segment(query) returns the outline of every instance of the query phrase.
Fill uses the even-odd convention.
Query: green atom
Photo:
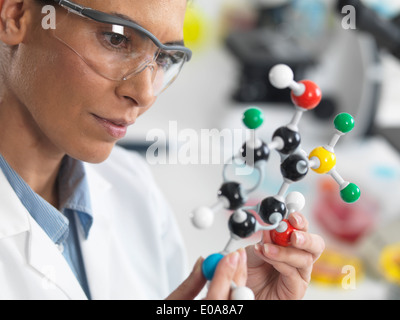
[[[337,115],[334,121],[335,128],[341,132],[343,133],[347,133],[353,130],[355,123],[354,119],[350,114],[346,113],[342,113],[338,115]]]
[[[244,112],[243,117],[243,122],[247,128],[252,129],[256,129],[261,126],[264,120],[264,116],[262,111],[260,109],[256,108],[249,108]]]
[[[347,203],[352,203],[357,201],[360,197],[360,190],[357,185],[356,185],[353,183],[349,183],[345,188],[340,191],[341,198]]]

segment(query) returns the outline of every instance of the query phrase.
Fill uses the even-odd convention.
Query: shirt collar
[[[93,222],[93,219],[89,189],[88,180],[83,163],[68,156],[65,156],[62,163],[59,174],[59,185],[60,207],[62,213],[65,210],[74,210],[77,214],[86,239],[87,238]]]

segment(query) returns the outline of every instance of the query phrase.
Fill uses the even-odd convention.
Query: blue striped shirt
[[[90,293],[79,243],[78,232],[78,226],[80,225],[85,239],[87,239],[93,220],[90,197],[87,179],[84,168],[83,163],[66,156],[64,158],[58,175],[59,191],[59,210],[54,207],[31,189],[29,185],[12,169],[0,153],[0,167],[15,192],[22,203],[33,218],[56,245],[61,249],[62,253],[82,287],[82,288],[90,300]]]

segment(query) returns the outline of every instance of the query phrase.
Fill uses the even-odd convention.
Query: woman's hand
[[[230,300],[231,284],[232,280],[239,286],[246,285],[253,290],[256,298],[261,300],[280,299],[302,299],[310,281],[313,264],[319,257],[323,251],[325,246],[323,239],[317,235],[307,233],[308,221],[300,213],[294,213],[288,218],[291,225],[298,230],[291,235],[291,247],[282,247],[272,243],[269,232],[264,232],[262,242],[238,251],[225,256],[219,263],[209,287],[206,299],[215,300]],[[199,258],[190,275],[167,299],[174,300],[184,300],[193,299],[200,293],[207,281],[203,275],[201,268],[204,259]]]
[[[248,279],[247,286],[251,288],[254,292],[256,299],[266,300],[275,299],[299,299],[303,298],[311,278],[311,274],[314,262],[318,259],[325,247],[325,243],[321,237],[317,235],[307,233],[308,223],[304,216],[299,213],[294,213],[289,216],[289,221],[292,226],[297,229],[291,236],[291,247],[282,247],[272,243],[269,232],[264,232],[262,241],[254,246],[250,246],[246,248],[248,261]]]
[[[219,261],[214,276],[210,283],[205,300],[230,300],[231,284],[233,280],[237,286],[243,286],[246,284],[247,274],[247,263],[246,252],[243,248],[237,251],[229,254]],[[198,295],[205,285],[207,281],[202,272],[201,267],[204,259],[199,257],[190,275],[171,295],[167,297],[167,300],[192,300]]]

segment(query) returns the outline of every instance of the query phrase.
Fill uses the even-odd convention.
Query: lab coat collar
[[[31,224],[29,242],[29,247],[27,251],[28,259],[28,263],[39,272],[43,275],[43,279],[42,284],[47,290],[51,289],[53,284],[63,291],[69,299],[78,300],[86,300],[87,298],[79,283],[61,252],[59,247],[57,247],[34,220],[35,219],[30,219]]]
[[[25,245],[14,250],[21,250],[20,255],[25,257],[27,264],[38,272],[38,276],[42,278],[43,290],[57,289],[62,291],[66,298],[75,300],[86,299],[84,292],[59,249],[50,239],[30,215],[17,196],[0,169],[0,192],[2,196],[0,203],[0,241],[6,238],[16,237],[24,233],[27,235]],[[81,238],[81,248],[90,290],[93,299],[109,299],[110,285],[109,271],[111,234],[110,229],[110,220],[106,217],[113,211],[107,193],[112,191],[112,185],[101,176],[97,171],[96,165],[84,165],[88,175],[88,180],[93,212],[93,224],[88,240],[84,239],[82,232],[77,232]]]
[[[9,237],[14,236],[29,230],[29,221],[26,209],[20,201],[10,185],[1,169],[0,172],[0,193],[2,196],[2,200],[0,203],[0,222],[0,240]]]
[[[113,209],[110,205],[107,195],[112,189],[112,185],[97,172],[96,167],[101,165],[94,165],[85,163],[85,170],[87,174],[92,208],[93,212],[93,224],[87,241],[83,237],[83,233],[79,233],[82,253],[88,282],[91,294],[93,300],[106,300],[110,299],[110,281],[109,272],[111,234],[110,230],[111,222],[107,215],[103,214],[106,212],[112,214]]]
[[[62,254],[54,243],[50,239],[32,217],[20,201],[1,170],[0,171],[0,194],[2,194],[2,200],[0,203],[0,240],[26,233],[28,234],[26,245],[21,251],[21,255],[26,257],[27,264],[36,270],[42,277],[43,290],[51,290],[55,287],[62,291],[68,299],[87,299],[80,285]]]

